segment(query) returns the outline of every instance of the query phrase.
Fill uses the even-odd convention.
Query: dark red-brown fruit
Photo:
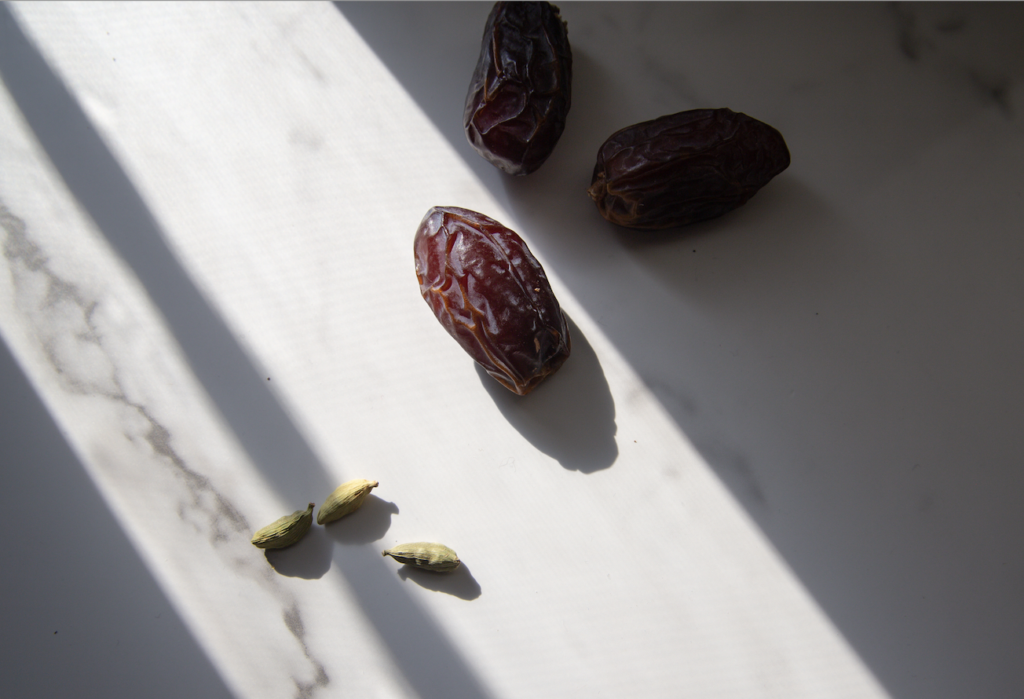
[[[516,233],[483,214],[457,207],[434,207],[422,219],[414,239],[415,268],[422,296],[441,324],[486,371],[508,389],[524,396],[561,366],[570,354],[571,343],[567,323],[541,265]]]
[[[538,169],[551,154],[564,129],[571,102],[572,57],[565,23],[561,18],[557,7],[546,2],[497,2],[486,22],[479,60],[471,81],[464,111],[464,125],[469,142],[478,153],[501,170],[512,175],[526,175]]]
[[[742,205],[790,164],[790,155],[782,135],[774,128],[749,116],[726,109],[702,109],[681,112],[624,128],[608,138],[599,150],[589,193],[604,218],[621,226],[638,229],[661,229],[683,225],[720,216]]]

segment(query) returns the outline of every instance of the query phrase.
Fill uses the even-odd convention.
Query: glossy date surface
[[[607,139],[600,149],[588,193],[606,220],[624,227],[655,230],[684,225],[720,216],[742,205],[790,164],[790,155],[782,135],[774,128],[749,116],[726,109],[702,109],[681,112],[624,128]]]
[[[572,60],[566,25],[559,15],[559,9],[547,2],[497,2],[491,12],[486,23],[479,59],[471,81],[464,112],[464,125],[469,142],[480,155],[509,175],[525,175],[537,170],[551,154],[564,129],[571,101],[571,80]]]
[[[570,354],[570,339],[566,320],[540,264],[515,232],[483,214],[455,207],[434,207],[423,217],[414,239],[415,268],[422,296],[441,324],[470,355],[494,378],[511,391],[524,396],[561,366]]]

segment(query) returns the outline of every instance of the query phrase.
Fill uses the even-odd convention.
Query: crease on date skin
[[[52,269],[46,251],[30,237],[27,225],[0,200],[0,228],[4,232],[3,251],[14,286],[14,302],[32,333],[40,354],[46,358],[63,391],[71,395],[89,396],[114,402],[143,420],[143,443],[169,468],[183,485],[186,499],[178,503],[176,508],[181,519],[190,523],[197,532],[204,533],[212,546],[221,552],[222,559],[241,576],[258,580],[263,588],[287,610],[285,621],[312,666],[315,678],[311,684],[294,677],[299,697],[311,697],[313,689],[326,686],[329,680],[322,663],[312,656],[302,637],[292,627],[302,629],[297,599],[279,584],[271,567],[257,563],[252,557],[234,555],[232,542],[248,541],[252,529],[241,511],[210,479],[188,464],[173,445],[173,435],[148,406],[129,396],[119,375],[117,352],[107,347],[103,333],[96,325],[95,315],[103,302],[103,298],[94,298],[71,280],[63,277]],[[88,352],[103,359],[105,376],[87,376],[56,346],[73,336],[75,356]],[[122,437],[134,444],[139,444],[125,423]],[[46,289],[41,301],[28,290],[33,287]],[[189,518],[197,513],[202,521]]]
[[[570,355],[571,341],[567,323],[542,268],[525,243],[515,232],[483,214],[458,207],[434,207],[424,216],[414,238],[415,269],[422,296],[440,323],[465,351],[495,379],[513,393],[525,395],[561,366]]]
[[[545,2],[498,2],[494,6],[486,22],[477,65],[472,77],[464,111],[464,128],[470,144],[484,158],[509,175],[526,175],[535,171],[549,158],[562,134],[571,104],[572,57],[566,27],[557,7]]]

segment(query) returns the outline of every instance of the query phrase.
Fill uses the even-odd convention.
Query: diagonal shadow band
[[[326,469],[221,317],[199,290],[166,243],[166,237],[152,213],[79,104],[20,27],[8,5],[0,6],[0,78],[70,192],[139,280],[171,330],[193,372],[255,466],[285,501],[304,501],[310,492],[327,492],[337,484],[328,482]],[[407,684],[425,699],[457,697],[468,699],[487,698],[489,694],[443,631],[409,596],[392,575],[381,574],[386,568],[377,560],[371,580],[367,570],[354,571],[339,566],[365,610],[391,609],[390,616],[368,613],[368,618],[391,651],[397,668],[418,667],[417,647],[429,646],[436,673],[446,678],[447,687],[435,686],[412,673],[405,673]]]
[[[257,374],[249,357],[170,250],[161,227],[74,97],[18,26],[7,5],[0,9],[0,76],[67,188],[125,263],[131,268],[168,325],[193,371],[253,462],[285,501],[308,499],[308,492],[330,491],[323,466],[267,385]]]
[[[231,699],[232,694],[132,545],[58,427],[4,339],[0,338],[0,436],[4,457],[0,507],[12,521],[33,523],[5,542],[5,563],[0,575],[0,648],[4,649],[4,696],[8,698],[64,695],[103,696],[113,699],[136,696],[201,696],[210,699]],[[50,619],[55,627],[45,632],[55,642],[71,629],[73,642],[41,646],[25,640],[35,637]],[[40,501],[60,517],[39,517]],[[118,643],[121,637],[130,637],[131,643]]]

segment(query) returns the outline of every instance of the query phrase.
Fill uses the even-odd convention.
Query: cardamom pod
[[[362,479],[357,479],[345,483],[336,488],[324,502],[317,514],[317,523],[322,525],[339,519],[359,509],[373,488],[379,485],[378,481],[373,481]]]
[[[443,544],[424,542],[418,542],[400,545],[382,552],[382,556],[390,556],[400,563],[437,572],[451,572],[460,566],[460,561],[455,551]]]
[[[264,549],[276,549],[288,547],[298,542],[308,531],[312,524],[314,503],[310,503],[305,510],[298,510],[289,515],[282,517],[257,531],[250,542],[255,546]]]

